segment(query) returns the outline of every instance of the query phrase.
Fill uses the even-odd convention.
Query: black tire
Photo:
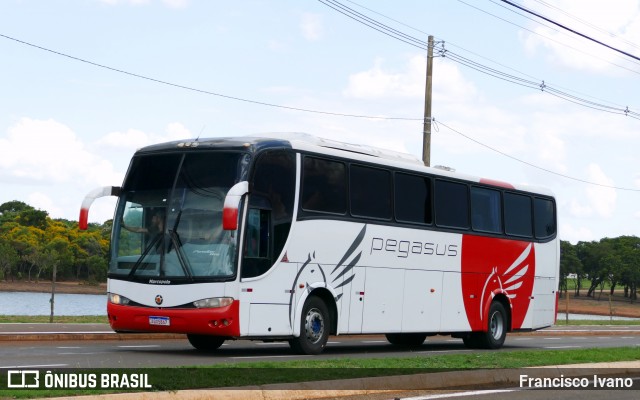
[[[423,344],[426,338],[426,334],[418,333],[394,333],[392,334],[386,334],[386,339],[392,344],[397,346],[408,347],[417,347]]]
[[[481,347],[478,333],[469,333],[468,335],[463,337],[463,342],[465,346],[466,347],[470,349],[477,349]]]
[[[225,337],[207,335],[187,334],[188,340],[193,347],[198,350],[205,352],[212,352],[218,349],[225,341]]]
[[[507,314],[503,305],[499,301],[495,301],[491,304],[487,320],[488,326],[488,330],[479,334],[478,339],[479,343],[479,347],[487,349],[497,349],[502,347],[505,341],[508,327],[507,321]]]
[[[323,300],[316,296],[310,296],[305,303],[302,312],[300,331],[300,336],[289,340],[290,346],[295,353],[309,355],[316,355],[321,353],[326,346],[329,336],[329,332],[331,325],[329,313],[327,306]]]

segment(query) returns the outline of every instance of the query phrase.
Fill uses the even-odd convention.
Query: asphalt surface
[[[0,327],[0,341],[53,340],[122,340],[133,339],[140,340],[145,338],[154,339],[185,338],[181,334],[145,333],[115,333],[108,324],[66,323],[2,323]],[[508,335],[561,335],[570,334],[593,335],[605,334],[610,335],[640,335],[640,326],[606,325],[594,325],[592,326],[557,326],[534,332],[511,333]]]
[[[481,370],[431,373],[406,376],[367,378],[359,379],[355,389],[353,381],[323,381],[320,386],[317,382],[307,388],[304,383],[294,384],[273,384],[239,388],[228,390],[187,390],[175,392],[160,392],[74,397],[75,400],[110,399],[126,400],[144,398],[151,398],[155,400],[174,399],[201,399],[210,398],[234,400],[239,399],[253,399],[260,400],[283,399],[290,400],[352,396],[381,396],[390,399],[403,397],[403,393],[406,387],[419,388],[420,392],[469,387],[518,386],[521,371],[495,370]],[[16,323],[14,324],[0,324],[0,341],[77,340],[130,340],[184,338],[184,335],[170,334],[150,334],[116,333],[111,330],[108,324],[48,324]],[[529,369],[528,376],[556,378],[561,377],[584,376],[592,373],[602,375],[608,372],[636,377],[640,376],[640,361],[556,366]],[[640,326],[559,326],[540,331],[514,334],[517,335],[640,335]],[[381,386],[389,389],[380,390]]]

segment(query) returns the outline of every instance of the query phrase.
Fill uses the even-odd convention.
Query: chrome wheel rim
[[[320,341],[323,336],[324,332],[324,320],[322,315],[318,309],[314,308],[307,313],[305,320],[305,332],[307,338],[311,344],[315,344]]]
[[[502,337],[504,330],[504,322],[501,314],[497,311],[492,314],[490,321],[489,327],[491,335],[493,339],[498,340]]]

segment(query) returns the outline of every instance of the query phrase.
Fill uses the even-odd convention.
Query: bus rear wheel
[[[211,352],[216,350],[224,343],[225,339],[224,337],[215,336],[207,335],[187,334],[187,338],[191,345],[196,349],[205,352]]]
[[[408,347],[415,347],[419,346],[423,344],[426,338],[426,334],[416,333],[395,333],[391,334],[385,334],[386,338],[391,344],[399,346]]]
[[[300,336],[288,341],[293,351],[299,354],[312,355],[320,354],[326,346],[328,340],[331,323],[327,306],[323,300],[316,296],[311,296],[306,301],[303,308],[302,313],[300,332]]]
[[[471,348],[498,349],[502,347],[505,341],[508,327],[507,320],[507,314],[503,305],[499,301],[495,301],[491,304],[488,316],[488,328],[486,332],[473,332],[462,339],[466,347]]]

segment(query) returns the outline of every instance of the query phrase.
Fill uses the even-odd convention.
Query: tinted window
[[[531,198],[528,196],[520,195],[509,193],[505,193],[504,198],[504,207],[505,229],[506,233],[512,235],[526,237],[532,237],[532,213]]]
[[[469,219],[468,215],[469,203],[467,192],[467,186],[463,184],[441,180],[436,180],[435,189],[435,207],[436,225],[444,227],[462,228],[467,229],[469,226]]]
[[[395,192],[394,196],[395,208],[395,214],[398,221],[428,224],[432,224],[431,197],[431,183],[430,179],[423,177],[401,173],[395,173]]]
[[[471,212],[472,228],[477,231],[495,233],[502,233],[502,215],[500,192],[496,190],[476,187],[471,187]]]
[[[324,212],[340,214],[345,214],[347,206],[346,195],[346,167],[344,163],[310,157],[305,157],[304,162],[303,179],[304,179],[301,198],[301,203],[304,210]]]
[[[252,181],[251,207],[265,209],[271,212],[270,219],[273,232],[273,250],[271,254],[272,262],[276,260],[283,248],[289,233],[292,218],[295,190],[295,159],[292,152],[282,151],[272,151],[263,155],[257,160]]]
[[[535,198],[534,200],[535,234],[536,238],[542,239],[550,237],[554,235],[556,231],[555,215],[553,202],[551,200]]]
[[[391,175],[389,171],[385,170],[370,168],[356,165],[352,165],[350,169],[350,193],[351,213],[355,216],[387,219],[391,219]]]

